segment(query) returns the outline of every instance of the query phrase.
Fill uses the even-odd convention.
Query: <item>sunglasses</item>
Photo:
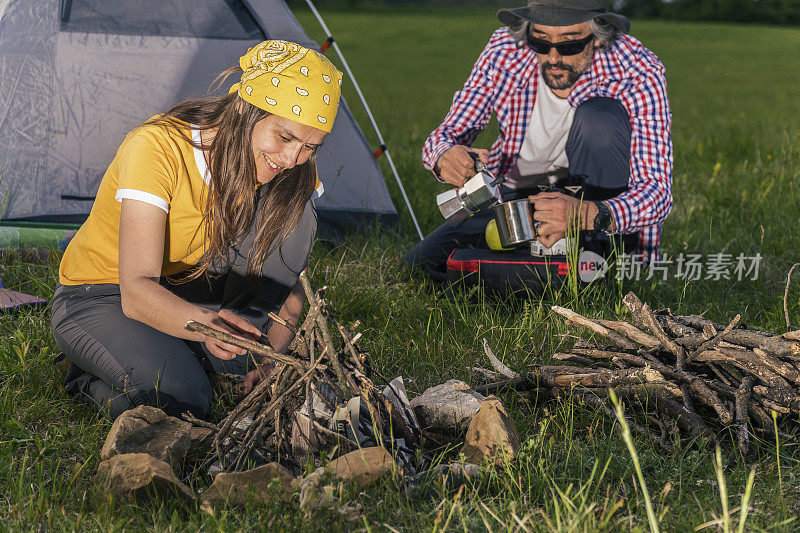
[[[585,38],[578,40],[555,43],[535,38],[527,34],[527,45],[537,54],[545,55],[549,53],[551,48],[555,48],[559,55],[566,56],[571,56],[581,53],[585,48],[588,43],[595,39],[594,35],[590,34]]]

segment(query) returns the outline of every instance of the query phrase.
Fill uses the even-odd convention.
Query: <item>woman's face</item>
[[[326,132],[276,115],[270,115],[256,123],[252,135],[251,144],[256,164],[257,174],[257,181],[262,184],[268,183],[283,170],[305,163],[316,149],[322,144]]]

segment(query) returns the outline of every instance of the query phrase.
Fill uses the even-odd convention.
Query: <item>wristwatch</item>
[[[594,231],[598,232],[602,231],[606,231],[611,227],[612,219],[611,213],[607,205],[600,201],[593,201],[598,210],[598,212],[594,220]]]

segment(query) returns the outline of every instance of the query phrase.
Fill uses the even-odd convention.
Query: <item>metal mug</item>
[[[500,240],[503,247],[508,248],[535,240],[538,236],[533,218],[533,208],[531,202],[527,198],[503,202],[492,207]]]

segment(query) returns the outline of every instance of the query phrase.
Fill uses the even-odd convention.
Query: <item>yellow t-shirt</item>
[[[205,236],[203,218],[210,175],[203,153],[172,128],[155,125],[143,125],[127,135],[102,180],[88,219],[76,233],[67,248],[60,264],[59,275],[61,284],[70,285],[111,283],[118,284],[119,224],[122,199],[133,199],[146,202],[161,208],[167,213],[164,253],[161,276],[171,276],[198,264],[205,250]],[[184,131],[196,144],[200,144],[200,132],[187,126]],[[317,177],[316,188],[312,198],[317,198],[323,194],[324,188]]]
[[[206,194],[210,177],[203,153],[196,149],[173,129],[154,125],[143,125],[127,135],[102,180],[90,215],[71,241],[61,261],[59,272],[60,282],[66,286],[91,283],[118,283],[119,223],[122,199],[133,199],[149,203],[167,211],[166,228],[162,275],[173,275],[197,264],[204,253],[204,229],[202,220],[206,205]],[[195,142],[199,141],[199,130],[185,130]]]

